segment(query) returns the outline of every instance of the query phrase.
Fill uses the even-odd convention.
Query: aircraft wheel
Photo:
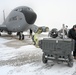
[[[9,32],[7,33],[10,35],[13,33]]]
[[[24,35],[22,34],[19,35],[19,40],[24,40]]]
[[[20,32],[17,32],[17,36],[20,35]]]
[[[24,35],[22,33],[22,40],[24,40]]]
[[[1,37],[1,32],[0,35]]]
[[[21,35],[19,35],[19,40],[21,40]]]

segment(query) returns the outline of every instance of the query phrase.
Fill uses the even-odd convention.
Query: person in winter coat
[[[73,53],[74,59],[76,59],[76,25],[74,25],[73,28],[70,29],[68,33],[68,37],[75,40],[75,45]]]
[[[40,47],[38,45],[39,41],[39,37],[38,39],[39,34],[43,33],[42,32],[42,27],[39,27],[37,31],[32,37],[33,42],[36,47]]]

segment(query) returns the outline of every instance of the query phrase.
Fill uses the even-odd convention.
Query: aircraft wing
[[[1,33],[3,31],[8,31],[6,25],[0,25],[0,29]]]

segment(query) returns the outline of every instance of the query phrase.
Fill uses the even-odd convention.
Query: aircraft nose
[[[26,11],[22,11],[22,12],[24,15],[27,23],[29,24],[33,24],[35,21],[37,17],[36,13],[34,11],[24,10]]]

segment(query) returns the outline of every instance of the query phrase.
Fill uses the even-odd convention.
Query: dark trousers
[[[30,28],[30,36],[32,36],[32,30]]]
[[[75,39],[75,44],[73,54],[73,56],[76,56],[76,41]]]

